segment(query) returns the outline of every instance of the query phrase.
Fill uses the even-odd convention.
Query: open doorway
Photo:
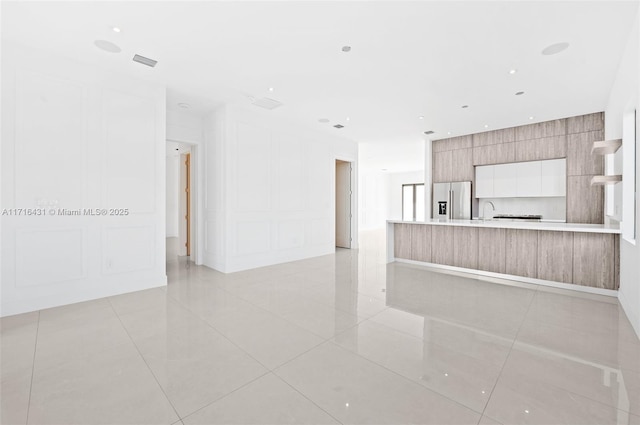
[[[166,242],[167,262],[192,261],[194,253],[193,234],[194,226],[192,190],[193,175],[192,160],[194,147],[185,143],[167,141],[166,168]]]
[[[352,236],[351,237],[352,228],[351,230],[352,213],[351,208],[352,202],[351,197],[352,195],[351,180],[352,167],[350,162],[340,160],[336,160],[335,175],[335,198],[335,246],[342,248],[351,248]]]
[[[190,184],[191,168],[190,159],[191,155],[190,150],[180,155],[179,193],[179,213],[178,217],[179,227],[178,231],[179,249],[180,255],[189,257],[191,254],[191,241],[190,232],[191,226],[190,203],[190,195],[191,189]]]

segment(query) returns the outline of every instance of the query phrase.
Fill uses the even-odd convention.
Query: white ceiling
[[[375,171],[379,172],[384,171],[389,173],[415,171],[424,171],[425,147],[425,143],[421,140],[416,141],[396,141],[391,144],[379,143],[359,143],[359,152],[358,163],[360,171]],[[392,150],[389,145],[393,146]]]
[[[271,97],[285,104],[270,113],[305,125],[365,143],[380,144],[391,150],[423,141],[423,130],[435,130],[434,139],[470,133],[511,126],[603,110],[636,11],[637,1],[616,2],[609,0],[588,2],[446,1],[234,2],[91,2],[2,2],[2,39],[49,50],[77,60],[168,85],[168,108],[176,108],[177,102],[190,102],[192,112],[201,113],[224,101],[249,105],[248,96]],[[547,45],[566,40],[571,48],[555,56],[544,56],[540,53]],[[104,52],[93,45],[95,39],[109,40],[123,49],[117,54]],[[158,60],[158,66],[152,69],[130,61],[135,53]],[[351,53],[342,53],[342,45],[352,45]],[[318,118],[330,118],[331,124],[319,124]],[[337,122],[346,126],[339,131],[331,126]],[[112,32],[111,26],[120,26],[121,33]],[[512,76],[507,72],[514,67],[519,71]],[[526,92],[522,97],[513,94],[521,90]]]
[[[178,142],[171,141],[167,141],[165,147],[166,155],[167,157],[174,156],[178,156],[182,154],[191,153],[191,146],[187,144]]]

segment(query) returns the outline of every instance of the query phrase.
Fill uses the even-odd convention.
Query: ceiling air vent
[[[150,67],[154,67],[157,63],[157,61],[137,54],[133,57],[133,61],[146,65]]]
[[[425,131],[424,133],[425,135],[429,135],[434,134],[434,131],[428,130],[430,131]]]
[[[340,124],[335,124],[337,125],[332,126],[338,129],[340,129],[344,127],[344,126]]]
[[[264,108],[270,110],[272,110],[283,105],[281,102],[269,98],[263,97],[265,98],[261,98],[253,100],[252,103],[253,105]]]

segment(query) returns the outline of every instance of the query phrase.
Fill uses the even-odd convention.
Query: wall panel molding
[[[155,227],[151,225],[128,225],[116,226],[110,225],[103,227],[102,235],[102,248],[103,252],[102,273],[107,275],[152,269],[155,265],[155,257],[154,255],[156,243],[154,236],[155,231]]]
[[[87,87],[79,82],[25,69],[16,79],[16,127],[14,143],[14,205],[19,208],[50,206],[72,209],[86,207],[87,188],[82,186],[82,181],[86,179],[86,152],[87,126],[86,112],[87,104]],[[61,167],[53,164],[66,164]]]
[[[16,288],[43,285],[56,284],[86,278],[88,267],[88,258],[86,253],[87,241],[87,234],[84,228],[80,227],[38,227],[16,228],[15,237],[15,265],[16,275],[15,284]]]
[[[157,114],[155,103],[146,98],[109,89],[105,89],[102,94],[102,119],[104,142],[104,154],[102,164],[103,198],[103,208],[129,208],[133,214],[152,214],[156,212],[156,184],[157,178],[156,155],[157,125],[156,118]]]

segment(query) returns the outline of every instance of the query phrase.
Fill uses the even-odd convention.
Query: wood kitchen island
[[[395,261],[417,263],[435,267],[558,287],[615,296],[619,285],[619,227],[597,224],[558,223],[548,222],[507,222],[491,220],[457,220],[441,221],[434,220],[425,222],[387,221],[387,258],[389,262]]]

